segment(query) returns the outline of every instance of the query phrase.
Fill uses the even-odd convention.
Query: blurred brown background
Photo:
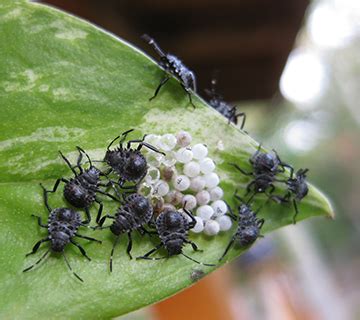
[[[186,0],[178,1],[156,0],[152,1],[80,0],[48,0],[41,1],[73,13],[90,21],[142,48],[152,54],[152,50],[139,37],[146,32],[156,39],[163,49],[178,56],[195,72],[198,79],[199,94],[203,96],[203,89],[209,86],[214,70],[219,70],[218,79],[218,89],[228,101],[254,100],[271,98],[278,90],[279,79],[300,27],[309,1],[305,0],[278,0],[274,1],[264,0]]]

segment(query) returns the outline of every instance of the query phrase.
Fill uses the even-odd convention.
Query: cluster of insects
[[[164,152],[146,140],[146,134],[140,139],[129,140],[128,136],[134,129],[122,133],[110,142],[105,151],[103,160],[93,160],[81,147],[77,146],[78,156],[75,164],[71,163],[60,151],[60,156],[72,173],[72,178],[59,177],[55,182],[52,188],[48,189],[41,185],[44,203],[48,213],[47,223],[43,223],[41,216],[35,216],[40,227],[47,229],[47,235],[36,243],[29,255],[35,254],[43,243],[49,242],[49,248],[36,262],[22,271],[27,272],[46,258],[50,252],[62,254],[67,266],[77,279],[83,281],[81,277],[73,271],[65,254],[65,250],[68,244],[75,245],[86,259],[91,260],[77,238],[100,243],[98,239],[80,234],[78,230],[84,229],[102,230],[109,229],[115,238],[110,254],[109,267],[112,272],[114,251],[122,235],[126,235],[128,239],[126,252],[131,260],[133,243],[132,234],[136,232],[156,238],[157,244],[151,250],[135,259],[140,260],[158,260],[180,255],[198,264],[211,267],[217,264],[199,262],[183,252],[185,246],[190,245],[194,251],[199,251],[198,246],[189,238],[189,231],[195,227],[200,218],[194,216],[185,200],[182,208],[166,207],[159,211],[151,200],[139,191],[141,185],[148,172],[149,167],[144,148],[158,155],[167,156]],[[260,145],[257,150],[249,159],[251,170],[247,171],[234,163],[229,164],[251,179],[246,188],[245,200],[235,192],[234,197],[239,204],[234,211],[226,202],[220,201],[225,208],[218,208],[223,214],[227,211],[227,219],[236,222],[235,230],[219,261],[224,258],[234,244],[244,247],[252,244],[259,236],[265,220],[257,217],[261,207],[256,210],[252,209],[254,197],[260,193],[265,194],[269,201],[280,203],[292,203],[295,212],[293,218],[295,224],[298,213],[298,203],[308,194],[308,186],[306,180],[307,169],[301,169],[295,172],[292,166],[282,161],[276,152],[263,152]],[[143,39],[153,48],[160,58],[159,64],[166,73],[150,99],[155,98],[164,84],[172,77],[178,79],[194,108],[191,92],[196,92],[196,80],[193,72],[186,67],[176,56],[164,52],[151,37],[144,35]],[[193,151],[178,155],[181,161],[188,164],[185,171],[198,182],[202,180],[194,172],[201,169],[211,177],[207,183],[218,192],[213,195],[221,198],[217,175],[211,172],[214,167],[211,159],[203,159],[207,153],[205,146],[195,145]],[[242,117],[241,130],[245,124],[246,116],[244,112],[237,113],[236,107],[229,105],[215,90],[216,80],[212,79],[212,88],[206,92],[210,97],[209,104],[227,118],[231,122],[237,124],[238,118]],[[65,184],[62,192],[67,205],[55,208],[50,207],[50,196],[57,192],[61,183]],[[103,214],[104,209],[103,196],[118,205],[114,213]],[[276,184],[285,184],[285,194],[276,194]],[[197,157],[204,162],[188,162],[192,159],[184,159],[185,155]],[[209,202],[204,197],[207,191],[196,199],[203,204]],[[97,208],[95,224],[90,211],[93,207]],[[153,256],[161,249],[167,253],[162,256]],[[186,199],[194,201],[195,197],[188,195]],[[105,168],[93,164],[100,161]],[[290,173],[289,178],[284,178],[286,170]],[[186,185],[181,181],[178,190]],[[204,220],[209,211],[204,211]],[[117,140],[118,145],[113,147]]]
[[[94,229],[109,229],[115,238],[110,256],[110,272],[113,268],[113,257],[115,248],[119,241],[121,235],[128,235],[127,253],[132,260],[132,233],[136,231],[143,235],[157,236],[159,241],[155,248],[136,259],[158,260],[177,255],[181,255],[201,265],[210,266],[215,265],[200,262],[185,254],[182,249],[186,244],[190,244],[195,252],[199,250],[196,244],[189,239],[189,230],[194,227],[196,221],[192,213],[183,206],[183,213],[177,210],[168,209],[155,216],[152,204],[149,199],[138,193],[138,187],[148,171],[147,160],[140,150],[145,147],[157,153],[163,153],[155,147],[144,141],[146,136],[140,139],[124,141],[132,130],[128,130],[117,137],[107,147],[104,159],[99,161],[106,164],[106,170],[101,170],[95,166],[87,153],[82,148],[77,147],[79,154],[76,164],[72,164],[60,151],[60,155],[73,174],[72,178],[60,178],[56,180],[52,189],[48,190],[42,184],[44,203],[49,213],[47,224],[43,223],[41,217],[37,216],[39,226],[47,229],[48,235],[36,243],[31,252],[26,255],[36,254],[42,243],[50,242],[50,248],[32,265],[22,271],[27,272],[37,265],[51,252],[62,254],[68,267],[79,280],[83,281],[79,275],[73,272],[64,252],[66,246],[70,243],[78,247],[82,255],[90,260],[83,247],[75,241],[76,237],[100,243],[97,239],[79,234],[77,230],[81,227],[88,227]],[[69,207],[50,208],[48,195],[57,192],[60,182],[64,182],[63,195]],[[118,208],[114,214],[102,214],[104,207],[99,195],[103,195],[118,203]],[[91,220],[90,208],[97,202],[98,206],[95,226],[90,226]],[[151,257],[151,255],[163,247],[168,255],[161,257]],[[87,159],[88,165],[86,170],[82,162],[84,155]],[[113,143],[120,138],[118,147],[110,149]],[[75,209],[83,209],[86,218],[82,221],[82,214]],[[112,220],[111,224],[104,226],[106,220]],[[133,148],[134,143],[138,146]]]

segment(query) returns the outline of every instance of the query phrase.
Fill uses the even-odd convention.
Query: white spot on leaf
[[[60,142],[72,140],[76,140],[80,137],[84,135],[86,131],[80,128],[55,127],[47,127],[45,128],[40,128],[36,130],[28,136],[23,136],[10,139],[6,140],[0,142],[0,150],[4,150],[10,148],[14,145],[23,144],[40,141],[56,142]]]
[[[36,83],[36,82],[40,77],[41,76],[37,74],[31,69],[26,69],[26,70],[20,73],[13,73],[9,76],[14,80],[8,81],[4,81],[2,84],[6,92],[11,92],[15,91],[18,92],[29,91],[35,87]]]
[[[16,8],[4,15],[3,14],[2,20],[5,21],[14,19],[20,16],[22,12],[22,9],[20,8]]]
[[[88,33],[84,31],[80,30],[73,29],[71,30],[59,32],[55,34],[55,37],[62,39],[71,40],[81,39],[85,39],[86,38]]]
[[[41,92],[45,92],[49,90],[49,86],[47,85],[40,85],[39,90]]]

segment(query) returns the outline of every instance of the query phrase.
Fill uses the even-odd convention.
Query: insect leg
[[[78,237],[91,241],[93,241],[97,242],[101,244],[103,242],[99,240],[94,238],[78,234],[75,234],[76,237]]]
[[[161,248],[164,245],[161,243],[159,244],[154,248],[147,253],[143,256],[136,257],[137,260],[141,259],[154,260],[159,260],[156,258],[150,258],[149,256]]]
[[[110,272],[112,272],[113,257],[114,251],[115,248],[119,240],[120,236],[117,236],[115,241],[114,242],[111,252],[110,259]]]
[[[47,238],[39,240],[34,246],[31,252],[26,254],[26,257],[32,254],[35,254],[39,248],[41,244],[45,242],[50,241],[50,238],[47,237]]]
[[[143,227],[140,227],[139,230],[140,233],[140,229],[143,233],[142,235],[144,234],[148,234],[150,237],[155,234],[157,234],[157,232],[155,231],[150,231]]]
[[[48,254],[50,251],[50,249],[48,249],[41,257],[37,262],[27,268],[22,271],[25,272],[26,272],[30,270],[36,265],[40,263]]]
[[[246,190],[247,191],[245,196],[246,196],[252,191],[251,188],[251,187],[255,185],[256,181],[254,180],[252,181],[247,185]],[[254,192],[255,195],[257,193],[255,189]]]
[[[70,242],[77,247],[78,247],[82,255],[86,257],[89,261],[91,261],[90,257],[88,257],[85,251],[80,244],[79,244],[73,240],[71,238]]]
[[[98,189],[98,190],[95,191],[99,193],[107,196],[113,200],[118,201],[116,202],[120,202],[120,200],[109,193],[103,191]],[[94,200],[97,202],[100,204],[99,200]]]
[[[190,244],[192,247],[194,251],[203,252],[203,250],[199,249],[197,245],[192,241],[188,240],[184,239],[186,240],[183,242]]]
[[[145,142],[141,142],[138,147],[138,150],[142,150],[140,149],[144,146],[153,151],[157,153],[159,153],[165,156],[167,155],[165,153],[158,150],[158,149],[151,145]]]
[[[46,225],[42,223],[42,218],[39,216],[33,214],[30,216],[37,218],[38,222],[38,225],[44,228],[48,228],[48,227],[47,223]]]
[[[156,89],[154,94],[150,99],[149,97],[149,101],[153,100],[156,97],[160,90],[163,85],[166,84],[166,83],[170,78],[167,74],[161,81],[157,88]]]
[[[225,250],[223,254],[219,260],[220,261],[223,259],[228,252],[231,247],[233,244],[235,240],[234,237],[230,240],[230,241]]]
[[[43,194],[44,200],[45,205],[49,212],[53,211],[52,210],[49,205],[48,202],[48,198],[47,193],[52,193],[56,192],[57,189],[61,181],[66,183],[69,181],[63,178],[59,178],[61,179],[57,179],[52,190],[47,190],[40,182],[40,186],[41,186],[43,190]]]
[[[101,216],[103,210],[103,206],[102,202],[97,200],[96,198],[95,200],[98,204],[99,202],[99,207],[96,219],[96,223],[98,223],[101,217]]]
[[[246,120],[246,114],[243,112],[235,114],[235,118],[237,119],[238,117],[242,117],[242,122],[240,128],[242,130],[243,130]]]
[[[82,157],[83,159],[83,154],[82,152],[86,153],[81,148],[77,146],[76,148],[78,149],[79,153],[79,155],[77,159],[77,163],[75,167],[74,165],[74,169],[76,166],[80,171],[80,173],[83,173],[83,169],[81,165]],[[89,158],[88,156],[88,158],[90,161],[90,165],[91,164],[91,160]]]
[[[185,208],[186,204],[186,203],[185,201],[183,208],[184,212],[189,216],[191,220],[189,224],[191,229],[192,228],[196,225],[197,222],[195,218],[192,213]]]
[[[211,267],[214,266],[216,265],[214,264],[209,264],[200,262],[194,259],[189,256],[188,256],[182,252],[181,253],[182,255],[188,259],[198,264]]]
[[[234,163],[230,163],[228,164],[234,167],[243,174],[249,176],[253,175],[253,172],[247,172],[245,171],[236,164]]]
[[[72,271],[72,272],[77,279],[79,279],[82,283],[83,281],[83,279],[73,271],[66,257],[64,252],[62,252],[62,254],[67,265],[70,271]]]
[[[69,161],[62,153],[60,150],[59,153],[65,162],[68,166],[75,176],[77,176],[77,174],[75,170],[74,169],[74,168]]]
[[[283,170],[281,171],[284,172],[285,172],[285,168],[288,168],[290,171],[290,177],[293,178],[294,168],[290,165],[286,163],[283,162],[280,158],[276,150],[274,148],[273,151],[279,163]]]
[[[84,208],[86,216],[86,220],[82,221],[82,225],[88,225],[90,223],[91,219],[91,217],[90,212],[88,207],[86,207]]]
[[[229,204],[225,201],[225,203],[227,206],[229,212],[228,216],[235,221],[237,221],[237,216],[234,214],[232,209]]]
[[[297,203],[295,199],[293,199],[293,203],[295,211],[295,213],[293,217],[293,224],[296,224],[296,218],[299,212],[298,213],[298,208]]]
[[[259,229],[261,229],[265,221],[264,219],[260,219],[257,221],[257,225]]]
[[[102,227],[104,223],[107,218],[114,219],[116,218],[112,216],[107,214],[108,215],[103,216],[100,220],[98,224],[101,228]]]
[[[192,100],[192,96],[190,90],[186,88],[182,83],[181,85],[186,92],[188,96],[190,104],[191,104],[194,109],[196,109],[196,107],[193,102]],[[195,93],[195,90],[194,91]]]
[[[132,241],[131,232],[128,232],[128,244],[127,249],[126,251],[130,258],[131,260],[132,258],[131,252],[132,246]]]

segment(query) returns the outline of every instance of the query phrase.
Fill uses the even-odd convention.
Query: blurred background
[[[315,219],[282,229],[259,241],[249,252],[227,267],[223,268],[191,288],[161,303],[125,316],[121,319],[288,319],[360,319],[360,167],[360,8],[360,0],[319,0],[315,1],[297,0],[187,0],[177,1],[155,0],[151,1],[81,0],[48,0],[43,2],[60,8],[91,21],[151,53],[151,49],[139,38],[145,32],[156,39],[164,50],[179,56],[196,74],[198,79],[198,93],[204,97],[204,89],[209,87],[214,70],[218,70],[218,92],[248,115],[246,130],[265,145],[277,149],[282,158],[298,167],[310,167],[309,179],[333,200],[337,220]]]

